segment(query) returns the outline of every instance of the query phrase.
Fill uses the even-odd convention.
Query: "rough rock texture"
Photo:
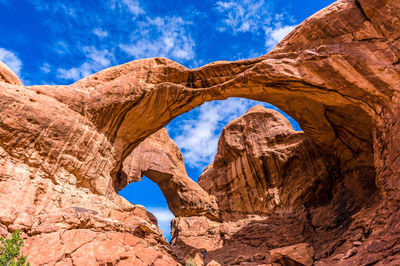
[[[324,203],[328,200],[330,173],[329,167],[333,164],[327,158],[323,158],[315,146],[303,132],[297,132],[293,130],[288,120],[275,110],[267,109],[256,105],[243,116],[230,122],[223,130],[218,145],[218,151],[213,163],[207,167],[200,177],[198,182],[206,191],[215,196],[225,220],[242,217],[251,214],[264,214],[273,213],[278,207],[287,209],[300,208],[306,205]]]
[[[149,227],[147,223],[139,219],[141,213],[136,213],[126,221],[122,222],[109,218],[102,217],[95,211],[77,207],[72,207],[67,209],[41,214],[33,219],[33,224],[21,224],[25,226],[30,226],[27,232],[29,236],[22,252],[29,255],[29,261],[34,265],[124,265],[164,265],[168,264],[177,265],[174,259],[169,255],[166,240],[162,238],[155,225]]]
[[[98,263],[118,265],[148,265],[154,263],[177,265],[170,252],[168,242],[154,223],[154,216],[150,214],[141,206],[135,206],[118,196],[112,187],[110,173],[113,168],[112,148],[105,136],[97,132],[87,119],[50,97],[44,96],[24,87],[1,83],[0,103],[0,235],[6,235],[19,228],[26,239],[23,251],[27,255],[32,265],[94,265]]]
[[[200,215],[204,215],[214,220],[219,220],[219,215],[218,208],[214,197],[210,197],[198,184],[188,177],[183,160],[182,153],[174,142],[170,139],[166,130],[162,129],[147,138],[137,146],[125,160],[121,171],[116,180],[117,184],[113,186],[120,189],[132,182],[140,181],[143,175],[145,175],[159,186],[164,195],[167,200],[169,208],[174,215],[178,217]]]
[[[0,231],[4,234],[21,227],[29,245],[26,249],[29,257],[37,264],[47,262],[47,258],[29,256],[47,245],[46,251],[63,241],[55,236],[50,245],[40,239],[90,226],[90,231],[95,232],[97,241],[107,232],[131,235],[139,227],[139,236],[154,254],[153,259],[173,264],[168,248],[159,231],[152,229],[152,221],[142,208],[138,215],[134,209],[140,209],[119,198],[114,187],[124,160],[140,142],[163,127],[175,117],[207,101],[232,97],[242,97],[269,102],[295,118],[323,157],[335,162],[336,171],[329,183],[330,199],[325,205],[308,207],[313,212],[299,211],[288,214],[277,212],[272,214],[265,226],[255,226],[251,223],[237,232],[237,241],[259,228],[265,228],[258,239],[249,239],[250,247],[255,248],[263,243],[272,247],[265,236],[279,231],[283,237],[280,245],[289,246],[301,243],[310,243],[315,249],[314,259],[320,265],[331,265],[339,262],[346,265],[399,264],[400,228],[400,116],[399,92],[400,68],[400,2],[396,0],[339,0],[302,23],[271,52],[259,58],[234,62],[216,62],[194,70],[190,70],[167,59],[159,58],[140,60],[107,69],[68,86],[40,86],[24,87],[13,78],[0,78]],[[79,214],[70,227],[62,219],[59,227],[47,227],[35,230],[39,217],[59,213],[68,218],[72,207],[92,210],[94,224],[82,222]],[[95,257],[97,262],[106,260],[112,264],[122,263],[123,258],[102,251],[102,245],[89,244],[66,250],[51,262],[59,261],[71,266],[74,254],[81,248]],[[139,259],[141,247],[129,243],[125,248],[135,250],[128,259]],[[295,231],[302,224],[314,226],[313,230]],[[235,248],[237,243],[234,238],[228,244]],[[281,223],[291,225],[284,232]],[[108,224],[109,219],[116,223],[115,227]],[[323,236],[324,242],[313,236]],[[309,236],[303,232],[317,232]]]
[[[22,253],[28,254],[31,265],[47,264],[52,265],[97,265],[97,263],[110,263],[120,265],[147,265],[151,262],[159,261],[176,265],[170,254],[168,244],[156,225],[152,223],[153,217],[147,213],[143,207],[134,206],[122,199],[116,198],[112,200],[108,197],[96,194],[87,189],[80,189],[72,174],[68,174],[62,169],[52,177],[42,170],[10,156],[4,149],[0,147],[0,170],[2,174],[0,178],[0,234],[4,235],[20,227],[26,240]]]

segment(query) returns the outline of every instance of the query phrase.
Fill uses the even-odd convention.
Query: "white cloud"
[[[94,64],[99,66],[100,67],[106,67],[110,65],[112,60],[114,59],[114,55],[109,51],[107,49],[101,50],[99,50],[93,46],[86,46],[82,48],[82,50],[89,59],[91,59]]]
[[[264,25],[269,24],[271,20],[271,15],[270,11],[268,7],[263,0],[254,1],[252,0],[244,0],[234,1],[218,1],[216,4],[216,11],[223,15],[222,25],[217,29],[220,31],[233,30],[231,31],[235,34],[239,32],[254,32]]]
[[[126,10],[128,11],[135,16],[142,15],[140,14],[145,14],[145,12],[140,6],[140,5],[139,1],[135,0],[110,0],[110,1],[109,5],[111,9],[115,9],[117,8],[120,10]]]
[[[193,119],[180,121],[177,128],[167,127],[171,137],[172,137],[182,151],[186,163],[191,167],[203,167],[209,164],[213,159],[217,151],[217,147],[222,128],[229,122],[242,115],[253,106],[259,104],[270,107],[270,105],[245,99],[235,98],[231,98],[224,101],[215,101],[206,103],[196,109]]]
[[[45,73],[47,74],[48,73],[51,71],[51,67],[48,63],[44,63],[40,66],[40,70]]]
[[[169,222],[176,217],[174,217],[174,216],[169,209],[165,208],[148,208],[148,211],[154,214],[159,222]]]
[[[219,31],[230,31],[234,34],[241,33],[250,32],[254,34],[260,34],[265,33],[265,45],[267,49],[271,49],[291,31],[296,27],[292,25],[294,21],[293,17],[283,10],[280,12],[275,12],[266,4],[264,0],[250,1],[252,0],[231,0],[229,1],[218,1],[216,4],[216,11],[220,13],[223,17],[221,25],[218,28]]]
[[[70,53],[70,46],[64,41],[58,40],[60,41],[56,41],[51,47],[51,49],[55,52],[60,55],[64,55]]]
[[[135,15],[143,14],[144,12],[144,10],[140,8],[139,3],[138,1],[134,0],[122,0],[122,3],[126,5],[131,13]]]
[[[67,80],[71,80],[75,81],[85,77],[105,68],[110,66],[115,59],[113,53],[106,49],[102,50],[98,50],[98,49],[92,46],[86,46],[81,49],[86,56],[87,60],[78,67],[73,67],[68,69],[60,68],[57,71],[57,77],[61,79]]]
[[[265,28],[266,38],[266,47],[267,49],[271,49],[277,44],[293,30],[296,26],[294,25],[287,25],[281,26],[279,25],[274,28],[269,27]]]
[[[190,60],[195,57],[195,53],[194,49],[195,45],[186,27],[192,23],[185,21],[180,17],[157,17],[154,19],[149,18],[144,22],[139,23],[139,30],[133,34],[132,43],[130,44],[120,44],[119,46],[121,50],[135,58],[160,57],[167,57],[178,60]]]
[[[0,48],[0,61],[4,62],[17,76],[20,76],[21,73],[20,73],[22,66],[22,62],[14,52],[7,50],[3,48]]]
[[[75,17],[77,12],[76,13],[76,9],[72,7],[67,5],[62,1],[53,1],[49,2],[42,0],[34,0],[32,2],[36,10],[41,11],[50,11],[54,13],[62,13],[72,17]]]
[[[67,80],[71,80],[76,81],[93,73],[93,68],[90,64],[86,62],[81,65],[77,67],[73,67],[68,69],[60,68],[57,71],[57,77],[61,79]]]
[[[156,216],[156,217],[158,221],[158,226],[163,232],[167,239],[170,239],[171,224],[171,220],[175,218],[175,216],[171,213],[169,209],[165,208],[147,208],[147,210]]]
[[[97,36],[101,38],[104,38],[108,36],[108,32],[100,28],[96,28],[91,32]]]

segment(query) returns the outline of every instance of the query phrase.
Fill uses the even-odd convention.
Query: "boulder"
[[[314,261],[313,259],[314,255],[314,249],[310,244],[306,243],[303,243],[275,249],[269,251],[273,262],[278,262],[285,266],[288,265],[304,265],[309,266],[313,265]],[[294,261],[292,262],[285,262],[287,261]]]

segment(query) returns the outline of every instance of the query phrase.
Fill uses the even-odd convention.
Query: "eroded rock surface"
[[[31,265],[92,265],[112,263],[114,265],[148,265],[157,261],[177,265],[170,252],[167,241],[157,227],[152,216],[148,214],[143,207],[133,205],[121,198],[111,198],[106,196],[93,193],[88,189],[79,188],[76,178],[62,169],[51,177],[44,171],[28,164],[21,160],[10,156],[4,149],[0,147],[0,216],[0,234],[4,236],[17,229],[22,229],[22,236],[26,239],[22,252],[28,255]]]
[[[84,217],[74,213],[75,222],[55,222],[60,227],[33,227],[41,216],[59,213],[68,218],[73,207],[89,210],[90,215],[103,222],[88,223],[98,242],[108,232],[138,236],[153,253],[152,263],[160,259],[169,264],[174,263],[167,244],[145,211],[118,197],[115,185],[125,159],[143,140],[163,127],[173,118],[198,106],[206,101],[236,97],[242,97],[269,102],[280,108],[298,121],[301,127],[323,157],[335,162],[336,173],[330,181],[329,191],[331,195],[327,203],[287,214],[276,211],[268,218],[268,222],[254,222],[233,234],[231,240],[224,245],[226,254],[239,248],[248,233],[264,228],[258,239],[248,239],[249,248],[260,248],[263,242],[269,249],[309,242],[315,249],[314,259],[320,264],[331,265],[338,262],[349,265],[399,264],[400,146],[399,90],[400,70],[400,2],[396,0],[339,0],[302,23],[271,52],[259,58],[234,62],[216,62],[194,70],[190,70],[169,60],[161,58],[139,60],[104,70],[68,86],[41,86],[23,87],[13,74],[7,77],[9,71],[0,66],[0,232],[5,235],[20,227],[27,242],[26,252],[35,264],[60,262],[72,266],[75,255],[94,251],[97,262],[121,263],[127,258],[100,252],[102,244],[78,246],[86,251],[65,247],[61,253],[44,257],[32,256],[47,243],[46,251],[63,242],[58,234],[85,228]],[[265,240],[265,236],[277,231],[286,236],[280,223],[291,225],[290,237],[281,238],[276,246]],[[139,259],[141,248],[133,244],[123,245],[123,249],[134,251],[128,259]],[[236,263],[269,259],[262,254],[254,258],[238,257]],[[315,228],[295,231],[302,224]],[[53,242],[40,240],[51,236]],[[111,227],[108,218],[118,225]]]

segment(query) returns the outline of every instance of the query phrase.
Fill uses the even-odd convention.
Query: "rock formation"
[[[170,139],[166,130],[162,129],[147,138],[137,146],[125,160],[121,171],[115,182],[119,183],[113,186],[117,188],[124,188],[128,183],[140,181],[143,175],[147,177],[158,185],[167,200],[169,208],[174,215],[179,217],[199,215],[203,215],[213,220],[219,220],[219,212],[214,197],[210,197],[198,184],[188,177],[183,160],[182,153],[176,144]]]
[[[333,163],[322,157],[318,150],[303,132],[297,132],[293,130],[288,120],[276,111],[267,109],[256,105],[243,116],[231,122],[223,129],[218,146],[218,152],[213,163],[205,169],[198,182],[205,190],[216,197],[220,210],[225,216],[224,221],[234,217],[241,217],[252,214],[264,214],[273,213],[278,208],[294,208],[326,201],[328,200],[330,174]]]
[[[310,203],[306,210],[300,210],[287,214],[276,211],[269,215],[268,222],[252,220],[233,235],[232,241],[223,243],[227,256],[247,240],[252,248],[292,246],[303,243],[311,244],[315,250],[314,260],[330,265],[338,262],[349,265],[399,264],[400,228],[400,172],[400,130],[398,82],[400,78],[400,2],[396,0],[340,0],[311,17],[297,27],[271,52],[259,58],[234,62],[217,62],[192,70],[166,59],[158,58],[139,60],[104,70],[68,86],[24,86],[8,68],[0,65],[0,233],[6,234],[20,227],[27,244],[24,251],[33,264],[80,264],[81,259],[97,263],[149,265],[163,263],[176,264],[168,244],[143,208],[134,206],[117,195],[118,176],[122,171],[124,161],[143,140],[163,127],[175,117],[194,108],[207,101],[241,97],[268,102],[278,107],[297,120],[327,166],[330,178],[327,189],[329,197],[325,200]],[[262,238],[246,240],[246,236],[255,230],[262,236],[279,233],[282,238],[274,245]],[[203,216],[196,216],[207,223],[214,222]],[[250,258],[238,258],[237,263],[244,262]],[[316,226],[311,230],[301,230],[310,225]],[[267,260],[264,253],[256,258]],[[308,236],[303,232],[316,232]],[[193,217],[179,217],[183,220]]]
[[[255,106],[244,115],[232,121],[223,129],[218,145],[218,151],[212,164],[205,169],[199,180],[199,184],[208,192],[216,198],[223,221],[219,222],[211,221],[205,217],[181,217],[174,219],[171,243],[180,259],[188,254],[206,251],[206,262],[214,260],[224,265],[239,263],[271,263],[276,260],[281,262],[289,260],[296,252],[287,257],[275,256],[278,251],[294,250],[289,246],[306,245],[313,249],[312,244],[319,247],[317,257],[333,248],[328,244],[342,232],[336,219],[343,216],[342,211],[332,203],[339,195],[333,195],[329,189],[335,186],[332,181],[337,173],[334,162],[322,156],[304,133],[294,131],[288,120],[277,111]],[[369,194],[374,192],[374,184],[353,184]],[[309,265],[313,264],[314,252],[302,259]],[[338,194],[343,193],[343,188],[335,188]],[[301,258],[294,260],[304,264]],[[363,201],[367,202],[368,198],[364,196]]]

